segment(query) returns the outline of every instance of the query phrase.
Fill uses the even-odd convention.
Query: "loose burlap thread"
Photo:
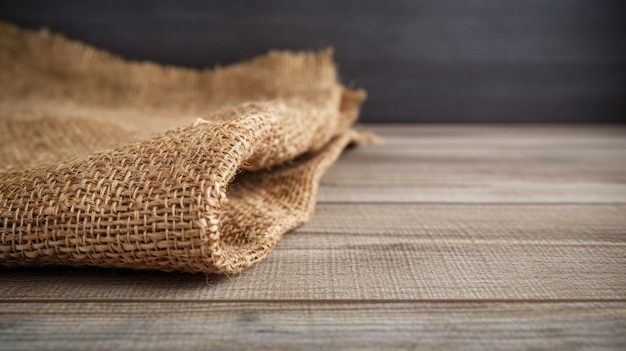
[[[82,265],[197,272],[234,273],[251,266],[266,256],[286,232],[307,221],[313,213],[320,177],[348,144],[366,141],[368,137],[351,129],[366,93],[347,89],[339,84],[331,51],[297,53],[273,52],[245,63],[199,71],[141,62],[129,62],[111,54],[45,31],[33,32],[0,21],[0,266]]]

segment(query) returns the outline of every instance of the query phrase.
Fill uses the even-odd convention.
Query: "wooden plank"
[[[617,184],[594,182],[586,182],[563,184],[547,182],[509,181],[476,182],[463,184],[457,181],[456,184],[429,184],[406,186],[397,185],[389,186],[383,184],[365,185],[349,185],[343,186],[326,184],[320,187],[318,193],[318,203],[469,203],[550,203],[554,204],[563,203],[575,203],[586,204],[593,203],[604,204],[608,203],[621,204],[626,203],[626,184]],[[329,175],[326,179],[330,182],[349,182],[345,177],[338,177],[338,180]],[[364,174],[359,170],[357,174]],[[337,169],[337,173],[343,173]]]
[[[519,241],[541,244],[572,242],[582,244],[591,242],[626,243],[626,205],[619,204],[453,204],[343,204],[320,204],[310,222],[295,230],[296,233],[359,234],[379,235],[385,237],[389,235],[405,235],[435,242],[443,240],[470,240],[474,242],[484,240],[493,240],[504,243]]]
[[[626,346],[626,302],[580,302],[507,303],[497,302],[438,302],[402,301],[394,303],[350,302],[332,303],[311,301],[305,302],[198,303],[194,302],[108,303],[26,303],[0,304],[0,350],[64,349],[169,350],[185,349],[262,350],[331,349],[370,350],[419,348],[473,350],[496,349],[508,350],[531,349],[565,350],[582,349],[623,350]]]
[[[626,212],[626,206],[574,205],[389,205],[319,205],[316,216],[308,225],[287,235],[266,260],[253,269],[233,277],[85,269],[0,269],[0,296],[2,301],[107,299],[112,300],[267,300],[424,299],[428,300],[451,299],[461,300],[498,299],[508,300],[585,299],[626,299]]]
[[[427,124],[423,125],[399,124],[388,125],[382,124],[366,124],[362,128],[372,131],[384,139],[385,143],[381,147],[394,147],[398,146],[428,148],[451,149],[485,148],[490,149],[539,149],[543,150],[572,148],[577,149],[585,148],[590,149],[623,149],[626,144],[626,127],[618,125],[518,125],[514,127],[501,125],[447,125]]]
[[[380,149],[371,147],[353,150],[343,155],[336,167],[331,168],[322,183],[326,186],[418,186],[459,186],[478,183],[506,181],[552,183],[560,184],[592,182],[625,184],[626,180],[626,151],[618,150],[552,150],[548,152],[537,150],[528,151],[514,150],[462,150]]]
[[[443,149],[437,148],[423,149],[415,145],[408,147],[397,146],[384,148],[373,146],[351,150],[345,153],[323,178],[318,198],[320,202],[520,202],[626,203],[626,143],[623,149],[553,149],[548,151],[541,149]]]
[[[277,250],[264,262],[256,268],[233,277],[192,275],[94,270],[18,270],[2,273],[3,286],[1,295],[4,301],[27,300],[78,300],[85,299],[140,300],[273,300],[292,299],[296,300],[407,299],[437,300],[441,299],[464,300],[499,299],[506,300],[597,299],[626,299],[624,246],[578,247],[545,247],[541,245],[427,244],[407,240],[383,245],[357,243],[358,237],[351,240],[340,240],[337,246],[328,245],[322,248],[297,250]]]

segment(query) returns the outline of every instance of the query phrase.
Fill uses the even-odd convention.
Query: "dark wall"
[[[410,0],[404,1],[362,0],[358,1],[322,0],[298,1],[287,0],[243,1],[110,1],[0,1],[0,18],[31,28],[46,26],[71,38],[79,39],[130,58],[195,67],[209,67],[249,58],[274,48],[301,50],[334,46],[343,81],[366,89],[370,96],[363,113],[363,121],[390,122],[614,122],[626,120],[626,1],[578,0]]]

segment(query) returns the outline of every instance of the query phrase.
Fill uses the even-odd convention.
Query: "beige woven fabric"
[[[365,92],[348,90],[338,83],[331,51],[315,53],[272,52],[249,62],[212,70],[198,71],[141,62],[128,62],[110,54],[44,31],[31,32],[0,22],[0,266],[11,266],[63,264],[202,272],[236,273],[262,259],[286,232],[308,220],[313,211],[320,177],[348,143],[361,142],[364,137],[349,128],[356,119]]]

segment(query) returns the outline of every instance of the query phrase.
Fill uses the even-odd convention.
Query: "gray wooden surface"
[[[425,347],[466,350],[503,349],[626,349],[626,127],[592,126],[541,126],[495,127],[485,126],[374,126],[376,132],[387,139],[387,144],[348,150],[323,179],[316,214],[311,222],[287,235],[265,261],[250,270],[234,277],[84,268],[0,269],[0,350],[60,349],[252,349],[256,350],[327,349],[412,349]]]

